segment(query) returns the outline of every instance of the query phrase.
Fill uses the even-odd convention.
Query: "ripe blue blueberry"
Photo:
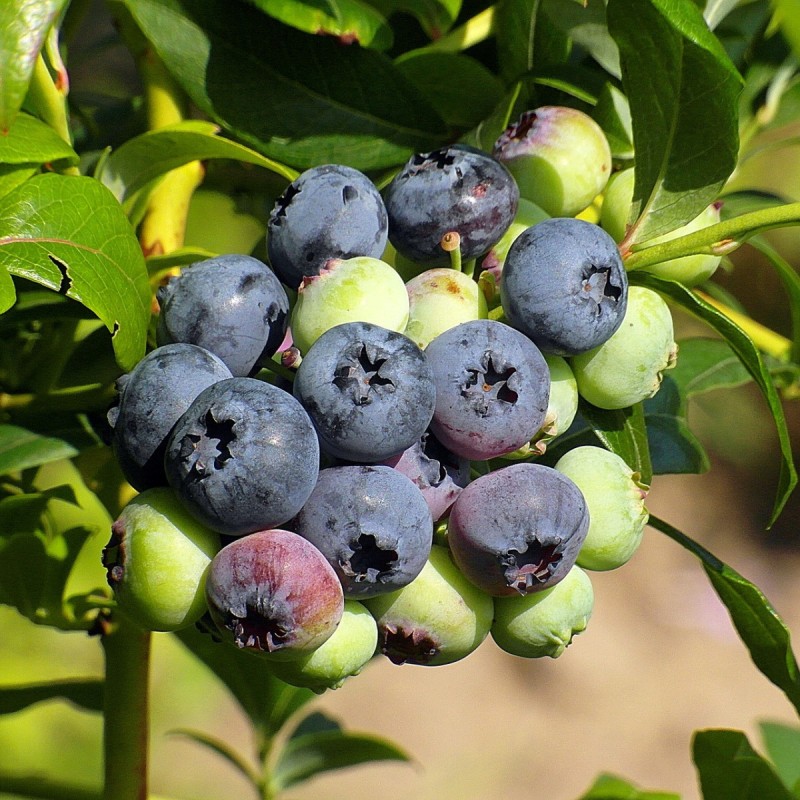
[[[384,203],[375,185],[362,173],[350,167],[338,165],[322,165],[307,170],[291,183],[275,203],[268,222],[267,244],[270,264],[283,283],[296,290],[304,276],[317,275],[328,259],[347,259],[359,256],[381,257],[387,242],[388,219]]]
[[[305,355],[296,374],[293,391],[311,418],[317,430],[322,448],[328,454],[348,461],[374,463],[396,455],[412,445],[426,430],[433,414],[435,399],[433,376],[425,354],[406,336],[370,323],[352,322],[333,327],[320,336]]]
[[[455,563],[468,579],[484,591],[496,597],[522,595],[543,590],[561,581],[574,565],[588,531],[589,515],[583,495],[573,482],[552,468],[540,464],[522,463],[499,469],[477,478],[462,491],[451,509],[448,526],[448,541]]]
[[[168,480],[189,511],[202,522],[218,532],[238,536],[285,523],[298,512],[313,490],[319,470],[319,449],[316,435],[307,414],[291,394],[270,384],[251,378],[232,378],[213,385],[199,395],[177,423],[168,441],[165,464]]]
[[[442,236],[453,231],[460,235],[462,257],[467,260],[483,256],[498,242],[516,215],[519,192],[514,180],[506,168],[488,154],[459,146],[450,146],[428,153],[413,155],[386,189],[385,201],[389,219],[389,239],[398,252],[408,259],[431,266],[444,266],[450,264],[450,256],[441,247]]]
[[[252,373],[261,361],[275,353],[283,340],[288,322],[289,303],[285,290],[273,272],[260,260],[244,255],[224,255],[193,264],[158,290],[158,300],[161,308],[157,328],[157,343],[186,342],[202,346],[221,358],[234,376],[246,376]]]
[[[200,393],[209,386],[221,380],[232,378],[230,370],[217,356],[196,345],[179,343],[157,348],[144,357],[131,372],[120,377],[117,381],[118,400],[108,413],[108,421],[112,430],[112,446],[119,465],[126,479],[138,491],[167,484],[163,462],[167,438],[176,422]]]
[[[628,280],[617,246],[611,237],[598,226],[582,220],[570,218],[553,218],[542,221],[523,232],[513,243],[506,258],[501,285],[502,306],[507,322],[529,336],[544,353],[566,356],[578,355],[605,342],[622,323],[627,303]]]
[[[430,427],[441,443],[452,452],[471,460],[489,459],[515,450],[531,440],[544,422],[548,401],[550,380],[548,367],[541,353],[529,339],[518,331],[500,322],[485,319],[467,322],[450,329],[437,337],[426,348],[425,353],[433,371],[436,387],[436,408]]]
[[[424,498],[417,487],[407,477],[387,466],[334,466],[322,470],[313,492],[292,524],[292,528],[318,548],[339,576],[346,597],[360,599],[396,590],[410,583],[419,573],[427,560],[432,544],[433,528],[431,514]]]

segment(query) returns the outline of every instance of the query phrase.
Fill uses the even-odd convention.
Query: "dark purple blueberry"
[[[435,390],[433,376],[425,354],[407,336],[370,323],[354,322],[334,326],[316,340],[302,360],[294,381],[294,393],[310,416],[318,433],[322,449],[330,455],[349,461],[364,463],[375,463],[400,453],[422,436],[432,418],[435,402]]]
[[[458,146],[450,146],[428,153],[414,155],[386,188],[385,203],[389,218],[389,239],[399,253],[412,261],[432,266],[450,264],[450,256],[441,246],[442,237],[453,230],[459,234],[462,258],[471,259],[483,256],[498,242],[516,215],[519,192],[513,177],[503,165],[486,153]]]
[[[460,324],[442,333],[429,344],[425,351],[434,374],[436,389],[436,408],[430,428],[441,443],[452,452],[471,460],[489,459],[515,450],[531,440],[543,424],[548,406],[550,384],[549,371],[543,356],[529,339],[511,327],[493,320],[481,319]]]
[[[201,393],[177,423],[168,442],[165,463],[168,480],[188,510],[209,527],[221,533],[237,536],[284,524],[298,512],[313,490],[319,469],[319,449],[316,434],[308,416],[292,395],[277,387],[256,379],[239,377],[219,382]]]
[[[259,363],[275,353],[283,340],[288,323],[289,302],[285,290],[273,272],[263,262],[246,255],[223,255],[192,264],[158,290],[158,300],[161,308],[157,327],[157,343],[186,342],[202,346],[221,358],[235,376],[246,376],[252,373]]]
[[[501,285],[502,306],[507,322],[531,338],[544,353],[564,356],[578,355],[602,344],[615,332],[622,322],[627,304],[628,280],[616,243],[602,228],[589,222],[572,218],[551,218],[526,229],[513,243],[506,258]]]
[[[402,453],[383,462],[412,480],[421,492],[429,507],[434,521],[441,519],[447,512],[462,489],[470,481],[470,461],[446,449],[429,430],[420,439]]]
[[[212,560],[206,580],[206,599],[211,617],[224,638],[242,648],[279,657],[299,657],[316,649],[332,635],[342,617],[344,606],[343,592],[335,573],[319,551],[303,538],[289,531],[275,529],[256,532],[226,545]]]
[[[212,384],[231,377],[231,372],[219,358],[203,348],[190,344],[179,343],[156,348],[143,358],[134,369],[117,380],[118,400],[108,413],[108,421],[112,431],[111,443],[119,465],[127,481],[138,491],[167,484],[163,462],[167,438],[176,422],[200,393]]]
[[[270,264],[282,282],[295,290],[305,276],[317,275],[328,259],[347,259],[359,256],[381,257],[386,246],[388,225],[386,209],[377,188],[364,174],[352,168],[339,165],[322,165],[307,170],[291,183],[275,203],[268,222],[267,244]]]
[[[419,573],[426,562],[432,545],[433,527],[430,511],[420,491],[408,478],[387,466],[354,466],[332,467],[321,471],[314,491],[292,524],[292,528],[318,548],[335,570],[348,598],[361,599],[396,590],[410,583]]]
[[[500,469],[477,478],[462,491],[452,508],[448,524],[448,542],[455,564],[473,584],[494,596],[524,595],[551,587],[564,578],[574,564],[588,530],[589,515],[583,495],[573,482],[552,468],[537,464],[521,463]]]

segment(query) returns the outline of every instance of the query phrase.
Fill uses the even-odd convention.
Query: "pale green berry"
[[[548,218],[548,214],[533,202],[520,197],[514,220],[498,242],[484,258],[481,265],[484,270],[492,270],[496,277],[500,274],[507,255],[511,246],[518,236],[528,228]]]
[[[579,394],[591,404],[604,409],[619,409],[628,407],[654,395],[660,387],[663,371],[674,366],[677,359],[677,346],[675,342],[672,317],[666,302],[655,291],[639,286],[630,286],[627,307],[622,324],[606,342],[595,348],[572,358],[570,363],[576,378]]]
[[[544,424],[540,432],[536,437],[537,441],[549,442],[566,431],[572,423],[577,413],[579,396],[576,379],[567,360],[559,356],[545,354],[545,359],[550,372],[550,395]]]
[[[509,170],[515,178],[520,190],[520,196],[536,204],[553,217],[574,216],[590,205],[596,196],[603,191],[609,178],[612,161],[609,143],[602,129],[593,119],[580,110],[559,106],[544,106],[526,112],[503,132],[495,144],[493,153]]]
[[[112,526],[112,536],[103,553],[103,562],[107,569],[107,576],[120,609],[130,619],[147,630],[172,631],[194,624],[207,610],[204,590],[209,564],[220,548],[220,539],[218,534],[203,526],[187,512],[170,488],[152,488],[139,494],[125,506]]]
[[[631,167],[615,173],[611,176],[604,191],[600,215],[600,224],[618,244],[623,240],[627,232],[633,197],[635,177],[634,169]]]
[[[594,602],[594,594],[590,579],[580,567],[573,566],[564,579],[549,589],[525,595],[494,598],[495,617],[491,630],[492,637],[499,647],[510,654],[526,658],[559,657],[577,634],[585,630],[592,613]]]
[[[404,333],[422,349],[441,333],[464,322],[488,317],[486,300],[477,283],[466,274],[447,267],[429,269],[406,283],[409,301],[409,319]]]
[[[270,663],[271,670],[278,678],[294,686],[310,688],[319,693],[327,689],[340,688],[346,679],[359,673],[376,652],[378,636],[376,621],[364,605],[357,601],[346,599],[342,618],[332,636],[314,651],[295,660]]]
[[[589,529],[576,561],[583,568],[593,570],[611,570],[625,564],[633,555],[640,545],[649,516],[644,504],[648,489],[641,481],[639,473],[633,471],[619,455],[600,447],[582,446],[571,450],[559,459],[554,468],[576,483],[584,496],[589,510]]]
[[[329,261],[319,274],[304,278],[298,290],[297,300],[292,313],[290,326],[294,344],[304,354],[322,333],[342,323],[359,321],[373,323],[394,331],[403,332],[408,321],[409,303],[405,285],[399,274],[387,262],[369,257],[357,257],[349,259]]]
[[[464,658],[476,649],[488,635],[493,619],[493,603],[491,597],[470,583],[456,567],[447,549],[433,544],[428,561],[419,575],[408,585],[397,591],[367,599],[364,603],[376,619],[378,626],[380,651],[396,664],[407,663],[430,666],[448,664]]]

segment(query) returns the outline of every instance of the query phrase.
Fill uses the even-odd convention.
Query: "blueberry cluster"
[[[657,391],[661,373],[676,359],[669,310],[657,293],[629,286],[615,241],[599,224],[569,215],[551,216],[541,208],[580,210],[603,190],[609,174],[601,131],[570,109],[542,109],[547,135],[536,133],[536,112],[528,112],[501,137],[493,155],[459,145],[413,156],[381,194],[367,176],[345,166],[327,165],[305,171],[276,202],[268,223],[269,266],[247,255],[224,255],[189,266],[158,292],[157,347],[118,382],[118,401],[108,414],[114,451],[126,479],[139,493],[116,520],[103,558],[121,610],[150,630],[175,630],[204,618],[220,639],[261,655],[282,680],[319,689],[338,685],[379,652],[397,663],[435,665],[453,662],[472,652],[490,633],[500,647],[516,656],[557,656],[587,624],[594,601],[586,570],[613,570],[634,555],[647,519],[644,485],[619,456],[598,447],[574,447],[553,468],[535,462],[551,440],[570,428],[580,396],[602,408],[624,408]],[[562,116],[578,151],[602,154],[582,161],[579,181],[550,152]],[[536,177],[561,174],[555,199],[554,181]]]

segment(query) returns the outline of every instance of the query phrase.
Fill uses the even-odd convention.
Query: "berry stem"
[[[148,800],[149,684],[149,673],[151,634],[135,626],[120,615],[111,630],[102,636],[106,668],[104,711],[104,800]]]
[[[650,246],[633,243],[627,238],[620,244],[620,251],[625,261],[626,269],[630,271],[688,255],[700,254],[723,255],[730,253],[737,249],[751,237],[768,229],[797,224],[800,220],[800,202],[796,202],[743,214],[734,218],[712,225],[690,234],[676,238],[660,244]]]
[[[454,231],[450,231],[443,236],[440,243],[442,248],[449,253],[451,265],[452,268],[459,272],[462,272],[462,259],[460,245],[460,235]]]

